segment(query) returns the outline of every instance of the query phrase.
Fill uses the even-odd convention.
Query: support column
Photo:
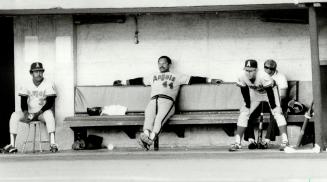
[[[318,34],[318,30],[317,19],[316,10],[314,6],[310,6],[309,9],[309,22],[310,40],[311,54],[312,76],[313,99],[314,101],[315,123],[315,143],[319,145],[321,148],[321,150],[325,148],[324,143],[322,130],[323,126],[322,115],[322,92],[321,87],[320,66],[319,53]]]

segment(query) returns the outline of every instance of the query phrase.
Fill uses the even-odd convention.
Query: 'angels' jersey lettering
[[[146,85],[151,85],[152,89],[151,90],[151,97],[152,97],[159,94],[163,94],[169,96],[175,100],[179,90],[180,86],[180,85],[187,84],[189,83],[190,77],[185,75],[176,74],[169,72],[165,72],[167,73],[161,73],[155,74],[149,77],[144,79]]]
[[[35,86],[33,82],[34,81],[29,81],[25,86],[20,89],[19,94],[21,96],[27,96],[28,98],[28,112],[33,113],[39,112],[41,108],[45,105],[46,101],[46,97],[50,96],[54,96],[56,95],[55,88],[54,84],[44,79],[39,86]]]

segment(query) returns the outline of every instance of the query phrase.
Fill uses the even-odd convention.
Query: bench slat
[[[144,119],[144,115],[109,116],[84,116],[86,115],[81,116],[65,117],[65,125],[72,127],[81,127],[102,126],[139,126],[143,125]],[[168,125],[191,125],[214,124],[230,124],[237,123],[239,113],[233,112],[234,113],[211,114],[203,115],[205,114],[177,114],[170,118]],[[287,119],[288,123],[301,123],[305,119],[303,115],[289,115]],[[269,122],[270,117],[269,114],[264,114],[264,122]]]

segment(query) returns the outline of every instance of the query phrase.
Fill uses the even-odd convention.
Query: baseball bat
[[[257,142],[258,144],[262,143],[263,126],[263,102],[259,103],[261,104],[261,110],[259,122],[258,133],[258,138]]]
[[[298,148],[301,144],[305,131],[306,128],[308,123],[311,118],[313,114],[313,102],[312,102],[310,107],[308,111],[306,112],[304,116],[305,116],[305,118],[302,126],[300,132],[298,139],[298,140],[295,147]]]

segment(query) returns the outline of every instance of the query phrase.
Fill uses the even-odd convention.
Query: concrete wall
[[[57,97],[55,105],[55,112],[57,131],[56,136],[59,146],[66,148],[73,142],[73,138],[71,130],[63,126],[63,118],[68,115],[73,115],[74,101],[73,99],[74,95],[73,89],[74,87],[73,34],[72,16],[25,16],[23,17],[15,17],[14,22],[14,26],[15,62],[15,74],[16,106],[16,110],[20,110],[20,99],[18,96],[18,92],[20,87],[24,82],[31,81],[31,77],[29,73],[30,64],[35,61],[40,61],[44,63],[45,71],[44,75],[46,78],[54,81],[57,89]],[[22,140],[25,139],[27,126],[22,123],[19,127],[20,132],[17,138],[18,146],[20,146]]]
[[[139,44],[134,43],[135,24],[133,17],[128,17],[126,22],[122,24],[112,23],[103,24],[81,25],[77,26],[77,54],[77,85],[111,84],[116,79],[127,79],[133,77],[146,75],[157,70],[156,60],[160,55],[168,55],[173,59],[174,65],[173,70],[187,74],[220,78],[226,81],[235,81],[244,64],[244,60],[249,58],[258,59],[261,69],[265,60],[269,58],[277,61],[279,70],[284,73],[291,80],[300,80],[304,81],[311,80],[311,69],[308,25],[280,23],[267,23],[259,20],[259,15],[254,12],[233,12],[229,13],[207,14],[178,14],[156,15],[146,15],[138,17],[139,27]]]

